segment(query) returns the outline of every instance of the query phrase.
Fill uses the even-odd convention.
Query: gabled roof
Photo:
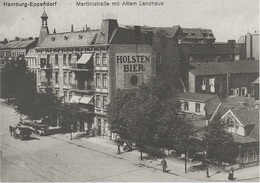
[[[246,126],[247,125],[252,125],[258,123],[259,123],[259,111],[254,109],[242,108],[232,108],[229,110],[233,112],[233,113],[241,123],[242,124]]]
[[[222,117],[230,108],[239,107],[239,102],[244,102],[246,104],[251,104],[255,102],[255,99],[254,98],[250,98],[242,96],[230,96],[221,101],[221,103],[219,107],[219,108],[216,109],[215,114],[215,115],[220,114]],[[212,115],[211,120],[215,117],[213,116]]]
[[[191,73],[197,76],[202,75],[220,75],[227,74],[227,72],[232,73],[230,74],[241,73],[259,73],[259,60],[238,60],[240,61],[218,62],[197,62],[191,63],[193,62],[188,63],[194,68],[190,70]]]
[[[37,57],[37,52],[36,54],[35,48],[31,49],[30,49],[25,57]]]
[[[255,139],[249,136],[243,137],[245,136],[241,136],[237,134],[234,134],[232,133],[233,138],[235,143],[248,143],[260,141],[257,139]]]
[[[85,47],[90,45],[94,43],[94,41],[93,39],[98,32],[98,30],[90,30],[86,31],[80,31],[70,32],[60,33],[50,34],[45,37],[42,43],[40,43],[37,47],[38,49],[45,48],[57,48],[76,47]]]
[[[35,40],[20,40],[18,41],[11,41],[1,46],[1,49],[18,49],[25,48],[31,44],[35,42]]]
[[[257,140],[259,140],[259,121],[257,121],[250,134],[249,133],[249,137],[253,138]]]
[[[259,76],[255,81],[251,82],[254,84],[259,84],[260,80]]]
[[[176,34],[180,28],[180,25],[174,25],[176,26],[168,27],[153,27],[143,26],[141,27],[142,31],[150,31],[155,35],[163,31],[166,31],[167,35],[167,38],[171,38],[175,37]]]
[[[214,98],[218,97],[217,95],[207,94],[200,93],[196,93],[184,92],[185,93],[180,93],[178,96],[179,99],[183,99],[197,101],[204,102]]]

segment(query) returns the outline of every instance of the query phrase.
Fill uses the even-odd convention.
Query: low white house
[[[185,92],[180,94],[179,93],[178,97],[181,103],[181,110],[184,112],[198,115],[206,117],[208,117],[212,115],[221,101],[217,95],[205,94],[199,93],[195,93]]]

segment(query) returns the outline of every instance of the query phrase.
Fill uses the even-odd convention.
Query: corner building
[[[91,30],[87,27],[83,30],[74,32],[72,24],[70,32],[56,33],[55,29],[52,35],[49,32],[47,22],[48,17],[45,11],[42,16],[42,25],[38,44],[37,48],[39,69],[37,70],[38,84],[39,90],[45,90],[49,88],[56,92],[60,96],[64,98],[64,102],[77,103],[80,105],[83,111],[94,112],[94,117],[93,121],[77,122],[76,131],[85,131],[91,127],[90,122],[97,130],[98,134],[103,135],[110,135],[109,127],[106,116],[108,104],[116,94],[117,90],[129,89],[137,87],[143,82],[147,82],[149,78],[156,75],[156,65],[155,54],[152,47],[152,42],[153,38],[151,34],[142,32],[141,27],[135,26],[132,30],[124,27],[119,27],[117,20],[111,19],[107,19],[103,20],[100,29],[96,30]]]
[[[134,29],[128,29],[123,27],[119,27],[116,20],[106,19],[108,20],[103,20],[94,45],[94,74],[95,86],[94,97],[95,101],[94,114],[94,124],[100,134],[109,135],[109,127],[106,119],[107,105],[111,99],[115,96],[118,90],[129,89],[137,87],[142,83],[148,81],[150,77],[156,75],[156,67],[155,54],[152,48],[152,36],[141,31],[141,27],[135,25]]]

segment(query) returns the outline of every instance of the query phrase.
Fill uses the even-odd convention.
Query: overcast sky
[[[102,21],[102,15],[106,14],[117,15],[118,23],[124,25],[143,25],[168,27],[176,25],[186,28],[203,28],[212,29],[217,41],[222,42],[231,39],[237,40],[240,36],[249,32],[253,33],[259,30],[259,0],[155,0],[152,2],[163,2],[164,6],[108,6],[104,7],[96,6],[83,6],[85,7],[76,6],[76,2],[105,2],[101,0],[28,0],[28,2],[57,2],[57,6],[53,7],[46,6],[45,9],[49,17],[48,22],[49,29],[52,34],[54,27],[59,32],[70,30],[71,23],[74,25],[74,30],[81,30],[86,24],[92,28],[98,28]],[[6,38],[9,40],[15,37],[38,37],[41,24],[41,16],[44,8],[42,7],[4,6],[4,2],[27,2],[27,0],[0,0],[0,40]],[[106,0],[106,2],[116,2],[116,0]],[[137,0],[132,0],[131,2],[140,2]],[[145,2],[151,2],[148,0],[142,0]]]

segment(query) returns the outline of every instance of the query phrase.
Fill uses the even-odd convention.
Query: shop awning
[[[93,104],[93,96],[88,95],[84,95],[79,101],[79,103],[86,104]]]
[[[69,102],[72,103],[78,103],[79,101],[82,97],[83,96],[77,95],[73,95]]]
[[[77,64],[86,64],[91,58],[93,54],[91,53],[84,53],[77,62]]]

